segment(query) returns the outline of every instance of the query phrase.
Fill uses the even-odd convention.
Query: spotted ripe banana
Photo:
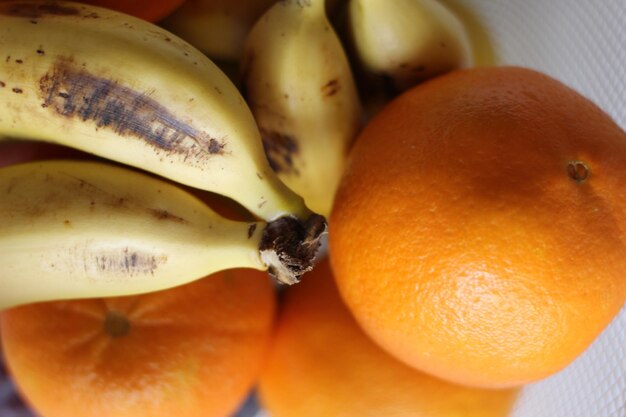
[[[264,146],[272,167],[289,187],[304,198],[307,205],[316,212],[326,215],[330,212],[335,192],[344,167],[348,147],[358,132],[362,119],[362,111],[349,63],[340,41],[326,17],[324,0],[285,0],[276,4],[259,19],[250,33],[244,54],[242,74],[247,100],[261,130]]]
[[[44,140],[76,148],[149,171],[187,185],[231,197],[266,222],[290,214],[304,222],[311,216],[302,199],[286,187],[273,172],[264,155],[259,131],[250,110],[237,90],[225,75],[202,53],[168,32],[147,22],[109,10],[76,3],[21,0],[0,3],[0,136]]]
[[[146,174],[97,162],[61,161],[22,163],[0,169],[0,288],[0,309],[20,304],[49,300],[122,295],[149,292],[179,285],[224,269],[243,267],[268,270],[285,283],[294,283],[303,270],[293,269],[295,257],[311,256],[317,249],[311,246],[304,255],[299,247],[292,253],[289,244],[294,233],[302,233],[297,222],[289,218],[283,218],[269,224],[262,222],[238,222],[221,217],[196,197],[171,184]]]
[[[421,81],[454,69],[470,66],[472,62],[471,45],[465,28],[460,20],[446,7],[437,0],[350,0],[348,8],[348,29],[358,60],[368,71],[383,76],[390,81],[394,90],[404,90]]]

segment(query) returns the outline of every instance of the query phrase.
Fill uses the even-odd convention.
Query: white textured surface
[[[626,0],[465,0],[484,24],[491,36],[499,63],[526,66],[540,70],[564,82],[595,102],[614,118],[626,130]],[[558,374],[525,388],[511,417],[626,417],[626,307],[614,322],[588,350],[570,366]]]

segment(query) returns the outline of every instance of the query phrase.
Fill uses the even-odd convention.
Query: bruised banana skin
[[[0,137],[22,138],[55,142],[149,171],[183,184],[224,195],[236,200],[260,218],[269,221],[289,214],[305,222],[311,214],[301,198],[288,189],[272,171],[264,155],[260,135],[250,110],[233,84],[210,60],[188,44],[157,26],[117,12],[82,4],[66,2],[9,1],[0,3]]]
[[[385,76],[395,90],[404,90],[419,82],[448,71],[472,65],[472,49],[467,32],[462,23],[453,13],[437,0],[350,0],[348,7],[348,29],[358,60],[369,72]]]
[[[266,153],[274,169],[282,180],[293,190],[304,197],[306,204],[314,211],[327,216],[331,210],[334,195],[344,168],[348,148],[362,125],[363,113],[352,74],[343,46],[326,17],[324,0],[286,0],[276,4],[261,17],[251,31],[245,48],[242,73],[247,100],[261,130]]]
[[[277,258],[271,229],[277,225],[260,222],[238,222],[221,217],[197,198],[173,185],[145,174],[97,162],[61,161],[45,161],[21,164],[0,168],[0,255],[0,310],[20,304],[51,300],[125,295],[149,292],[180,285],[228,268],[285,269],[285,265],[267,263]]]

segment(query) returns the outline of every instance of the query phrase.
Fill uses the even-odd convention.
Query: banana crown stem
[[[313,268],[316,255],[321,244],[321,239],[327,230],[327,222],[323,216],[312,214],[304,224],[292,216],[282,217],[269,223],[263,231],[259,247],[261,258],[264,263],[268,265],[268,273],[280,283],[291,285],[299,282],[301,276]]]

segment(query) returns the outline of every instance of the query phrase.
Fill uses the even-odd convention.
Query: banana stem
[[[327,230],[327,222],[323,216],[313,214],[303,223],[293,217],[282,217],[269,223],[264,230],[259,247],[261,258],[268,266],[268,273],[280,283],[291,285],[299,282],[301,276],[313,268],[316,255],[321,244],[321,239]]]

